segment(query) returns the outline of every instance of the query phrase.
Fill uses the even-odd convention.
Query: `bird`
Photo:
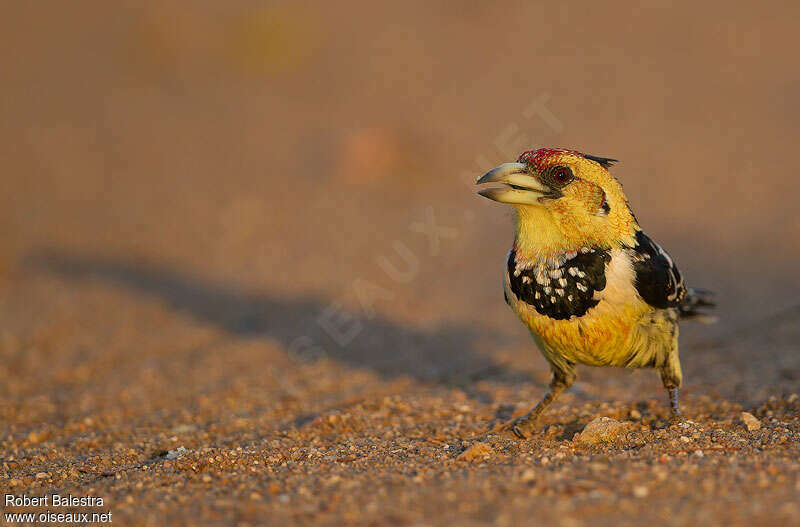
[[[541,148],[523,152],[515,162],[503,163],[478,179],[479,194],[496,202],[511,205],[516,213],[514,242],[503,265],[504,300],[527,327],[552,372],[549,390],[529,413],[502,425],[520,437],[530,437],[541,414],[576,380],[576,365],[657,369],[668,396],[672,419],[681,419],[678,395],[683,378],[678,348],[678,321],[690,319],[713,320],[702,309],[714,306],[711,291],[687,287],[672,257],[641,229],[619,182],[609,171],[618,160],[561,148]]]

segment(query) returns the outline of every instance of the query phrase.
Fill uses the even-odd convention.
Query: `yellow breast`
[[[606,288],[596,293],[598,304],[581,316],[563,320],[557,320],[537,312],[534,307],[516,298],[511,291],[509,278],[506,273],[505,286],[511,307],[535,336],[545,356],[556,354],[572,362],[597,366],[642,366],[661,350],[661,341],[667,342],[669,330],[666,326],[662,328],[655,310],[641,299],[635,289],[633,277],[634,273],[629,260],[620,250],[614,250],[606,271]],[[663,333],[664,339],[658,337]]]

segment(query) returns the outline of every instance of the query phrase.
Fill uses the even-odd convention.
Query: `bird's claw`
[[[680,410],[673,410],[669,418],[669,423],[672,424],[678,424],[682,423],[685,419]]]
[[[511,430],[514,434],[516,436],[521,439],[530,439],[532,436],[532,434],[528,427],[521,424],[515,424],[511,426]]]
[[[496,425],[491,429],[490,433],[498,433],[509,432],[520,439],[530,439],[532,436],[532,428],[533,422],[527,415],[504,423],[500,423]]]

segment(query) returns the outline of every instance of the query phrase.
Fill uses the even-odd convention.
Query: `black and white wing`
[[[688,288],[684,285],[682,276],[670,255],[641,230],[636,233],[636,242],[635,246],[627,248],[635,274],[635,286],[638,293],[645,302],[654,307],[662,309],[671,308],[677,308],[682,318],[690,318],[700,314],[695,308],[714,305],[710,298],[711,293],[703,290]]]
[[[686,294],[686,289],[680,272],[669,255],[656,243],[641,230],[636,233],[636,246],[628,248],[635,275],[635,284],[637,291],[644,301],[656,308],[676,308],[681,304]]]

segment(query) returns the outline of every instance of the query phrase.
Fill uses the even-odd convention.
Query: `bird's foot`
[[[683,415],[682,414],[679,409],[673,409],[671,412],[669,420],[670,425],[671,424],[678,424],[684,421],[685,420]]]
[[[529,414],[518,418],[495,425],[490,431],[490,433],[512,433],[516,438],[523,439],[529,439],[533,436],[536,422],[536,418]]]

